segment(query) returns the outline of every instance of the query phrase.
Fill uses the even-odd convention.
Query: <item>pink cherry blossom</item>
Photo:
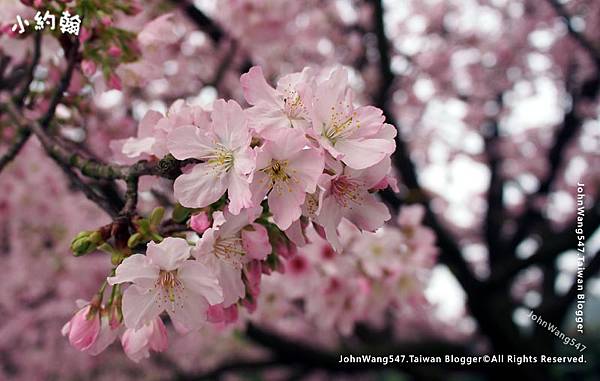
[[[184,126],[171,132],[168,137],[168,148],[175,158],[182,160],[192,158],[204,161],[194,166],[191,171],[180,176],[175,180],[174,187],[175,198],[183,205],[187,207],[205,207],[216,201],[227,191],[230,203],[229,207],[232,214],[238,214],[242,208],[250,207],[252,203],[250,189],[251,174],[255,165],[254,153],[250,146],[251,137],[247,125],[247,121],[241,107],[234,101],[216,100],[213,106],[210,125],[204,124],[199,128],[194,126]]]
[[[164,156],[165,151],[161,149],[159,140],[166,137],[166,133],[160,131],[155,128],[159,120],[163,118],[162,114],[156,111],[150,110],[144,116],[140,122],[138,129],[138,136],[135,138],[129,138],[124,141],[121,150],[127,157],[134,158],[140,157],[144,154],[153,154],[158,157]]]
[[[243,266],[251,260],[242,243],[241,229],[253,222],[261,213],[262,207],[255,208],[245,209],[237,215],[233,215],[227,209],[222,217],[216,218],[213,226],[204,232],[192,253],[199,261],[205,264],[216,275],[223,290],[223,307],[229,307],[245,295],[245,287],[242,277]]]
[[[166,329],[160,317],[155,318],[136,329],[132,328],[126,329],[121,338],[121,342],[125,353],[132,361],[137,362],[150,356],[150,350],[157,352],[161,352],[167,349],[168,345],[168,339]]]
[[[307,129],[309,117],[307,105],[310,101],[310,78],[313,72],[308,68],[301,72],[287,75],[280,79],[276,89],[272,88],[265,80],[261,67],[255,66],[250,69],[248,73],[243,74],[240,79],[246,100],[253,106],[247,110],[249,117],[250,127],[263,137],[270,138],[278,129],[293,128]]]
[[[147,255],[135,254],[125,259],[116,269],[115,276],[108,278],[108,283],[112,285],[124,283],[132,283],[124,293],[122,307],[125,326],[131,329],[138,329],[158,316],[161,312],[166,311],[172,319],[189,329],[197,328],[205,319],[206,310],[209,305],[217,304],[223,301],[223,292],[216,278],[207,267],[198,261],[188,260],[190,256],[190,247],[185,239],[168,237],[158,244],[151,242],[147,244]]]
[[[368,191],[382,180],[389,170],[391,160],[387,157],[373,167],[360,170],[339,166],[333,170],[335,175],[323,174],[319,183],[323,193],[322,202],[316,221],[324,227],[327,239],[331,242],[335,249],[339,251],[341,246],[336,230],[342,219],[346,218],[362,230],[374,231],[382,226],[391,216],[386,206],[373,194]]]
[[[340,160],[350,167],[356,169],[363,169],[374,165],[393,152],[395,148],[394,139],[396,132],[394,127],[384,123],[385,118],[381,110],[372,106],[354,107],[352,92],[348,87],[348,74],[345,69],[339,68],[334,71],[329,78],[316,86],[311,114],[312,124],[316,136],[321,145],[335,158]]]
[[[120,161],[132,161],[128,159],[147,159],[150,155],[161,159],[168,153],[167,144],[167,135],[173,130],[182,126],[196,125],[197,126],[205,123],[208,119],[208,113],[200,107],[187,105],[183,100],[177,100],[170,107],[165,116],[157,111],[151,110],[147,111],[139,124],[137,136],[119,140],[115,140],[111,142],[111,148],[118,158],[121,154],[127,157]]]
[[[289,228],[291,224],[299,218],[302,212],[301,207],[305,200],[306,192],[311,193],[315,191],[318,180],[323,171],[324,161],[322,153],[315,149],[309,147],[303,132],[291,129],[277,131],[278,138],[272,141],[268,141],[258,150],[256,169],[252,186],[252,192],[255,202],[260,202],[267,194],[269,207],[274,220],[278,227],[284,230]]]

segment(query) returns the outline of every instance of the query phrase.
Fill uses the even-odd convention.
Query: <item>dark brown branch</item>
[[[39,62],[41,55],[41,47],[42,33],[36,33],[34,40],[34,48],[33,52],[32,61],[28,69],[22,89],[16,97],[15,102],[18,107],[22,106],[29,92],[30,86],[34,78],[35,70]]]
[[[219,380],[223,377],[232,372],[253,371],[261,371],[280,365],[278,361],[274,360],[242,360],[231,360],[224,363],[218,367],[208,372],[196,374],[180,373],[174,377],[174,380],[179,381],[195,381],[208,380],[210,381]]]
[[[27,71],[25,80],[21,91],[15,98],[16,105],[20,108],[23,104],[28,93],[32,81],[33,81],[35,69],[38,65],[41,54],[41,34],[39,33],[35,36],[32,60]],[[5,154],[0,159],[0,173],[4,168],[5,166],[15,158],[29,138],[30,134],[26,129],[17,129],[15,138]]]
[[[561,18],[567,28],[569,35],[587,52],[591,59],[600,71],[600,50],[582,33],[576,31],[571,20],[571,17],[567,11],[561,3],[557,0],[546,0],[552,7]]]
[[[79,39],[76,38],[72,40],[68,51],[64,52],[68,60],[67,68],[60,81],[51,99],[45,115],[41,118],[40,124],[46,128],[52,120],[55,114],[56,108],[61,101],[71,82],[71,79],[78,60]]]
[[[576,274],[573,283],[567,292],[559,297],[545,301],[545,303],[540,306],[539,311],[547,320],[560,324],[564,319],[566,314],[569,310],[569,306],[573,303],[579,293],[578,288],[577,276]],[[582,278],[584,286],[589,279],[600,271],[600,251],[597,251],[589,263],[586,264],[582,274]],[[588,258],[589,254],[585,257]]]
[[[198,29],[206,33],[215,44],[219,43],[226,35],[225,31],[213,20],[196,7],[193,3],[185,0],[172,0],[172,2],[178,4],[179,6],[192,21],[197,25]]]
[[[525,259],[508,262],[492,273],[492,276],[488,279],[488,283],[493,286],[501,286],[521,271],[530,266],[542,263],[549,263],[558,257],[559,254],[574,247],[577,243],[577,235],[575,232],[577,225],[576,220],[561,232],[555,232],[549,229],[542,237],[542,241],[540,246],[534,254]],[[600,202],[596,202],[594,206],[586,211],[586,220],[583,228],[585,237],[591,236],[600,226]]]
[[[391,62],[389,50],[389,42],[385,33],[384,8],[381,0],[372,1],[374,8],[375,33],[377,37],[379,53],[379,64],[381,76],[379,89],[374,99],[376,106],[382,109],[389,123],[396,125],[398,132],[396,140],[396,150],[393,157],[393,163],[399,171],[402,177],[403,183],[418,199],[427,209],[425,223],[435,231],[438,238],[438,244],[442,250],[440,260],[447,264],[466,290],[476,289],[480,283],[473,276],[461,254],[460,249],[454,240],[438,220],[437,216],[431,210],[428,199],[418,180],[415,164],[412,160],[406,143],[401,136],[398,125],[388,107],[389,92],[395,78],[391,70]]]
[[[67,68],[53,94],[48,108],[44,116],[41,118],[40,123],[43,129],[47,128],[54,117],[56,108],[62,99],[64,93],[70,84],[74,69],[77,62],[79,41],[78,39],[74,39],[69,51],[66,54],[68,58]],[[0,171],[11,161],[16,157],[31,135],[31,130],[24,127],[17,128],[17,134],[15,139],[8,151],[0,160]]]
[[[5,154],[0,157],[0,173],[18,154],[29,138],[30,134],[29,130],[25,129],[18,128],[16,132],[15,138],[9,147]]]
[[[564,154],[569,144],[575,137],[582,126],[583,120],[577,113],[577,103],[581,100],[585,99],[590,100],[596,97],[595,92],[589,94],[573,92],[572,98],[572,104],[569,110],[565,113],[562,124],[559,130],[555,135],[554,142],[548,154],[549,169],[546,177],[542,180],[538,189],[534,194],[529,196],[526,209],[517,220],[517,230],[512,237],[506,249],[507,253],[514,253],[518,245],[526,238],[529,233],[542,218],[536,207],[535,199],[546,196],[550,191],[552,185],[559,174],[563,164]],[[600,77],[600,71],[598,71],[594,77],[586,82],[597,82]],[[585,83],[581,88],[580,92],[586,87]]]
[[[80,190],[81,190],[88,199],[93,202],[105,211],[109,215],[113,218],[116,218],[119,214],[119,209],[117,204],[116,206],[114,201],[108,199],[102,194],[93,189],[91,185],[85,182],[81,179],[77,173],[67,166],[57,163],[59,166],[67,176],[70,181]]]
[[[490,182],[487,193],[487,209],[485,217],[484,230],[485,239],[488,249],[490,262],[492,266],[500,260],[503,253],[500,236],[503,218],[503,191],[504,183],[500,172],[501,158],[498,152],[498,139],[499,133],[497,120],[492,120],[489,125],[490,130],[490,136],[485,139],[486,151],[488,158],[488,165],[490,173]]]
[[[139,177],[134,175],[132,176],[128,176],[126,180],[126,185],[127,187],[125,195],[125,204],[123,208],[120,213],[122,215],[131,217],[135,212],[137,207],[138,193],[138,189]]]

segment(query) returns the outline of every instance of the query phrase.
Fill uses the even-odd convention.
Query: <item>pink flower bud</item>
[[[260,260],[255,260],[250,262],[246,266],[245,273],[247,281],[247,288],[251,294],[255,297],[259,295],[260,289],[260,285],[262,273],[262,266]]]
[[[96,71],[96,64],[94,61],[90,60],[83,60],[81,64],[81,66],[83,73],[87,76],[92,76]]]
[[[243,300],[242,301],[242,305],[251,313],[255,311],[257,307],[256,299],[248,300],[250,299],[245,299]]]
[[[81,27],[79,36],[79,40],[82,44],[87,41],[91,37],[92,33],[88,28],[82,27]]]
[[[129,15],[136,15],[143,11],[143,6],[137,1],[133,2],[132,2],[130,6],[125,11],[126,14]]]
[[[291,242],[289,241],[282,240],[277,244],[276,249],[277,254],[284,258],[288,259],[294,256],[297,252],[297,246]]]
[[[116,58],[121,56],[122,54],[122,49],[119,47],[115,45],[111,45],[107,51],[108,55]]]
[[[101,18],[101,22],[104,26],[108,26],[112,25],[112,18],[111,20],[110,16],[107,15]]]
[[[100,319],[98,313],[93,313],[93,315],[88,317],[90,313],[91,305],[87,305],[87,306],[79,310],[63,328],[63,335],[67,335],[72,346],[81,351],[84,351],[93,345],[97,339],[100,331]]]
[[[111,74],[108,80],[108,84],[109,88],[117,90],[122,90],[122,85],[119,76],[113,73],[114,74]]]
[[[192,215],[190,219],[190,227],[195,231],[200,234],[201,234],[210,227],[212,223],[210,218],[206,212],[200,212],[200,213]]]
[[[34,7],[38,8],[42,7],[42,6],[44,2],[43,0],[34,0],[33,4],[34,6]]]
[[[207,313],[207,320],[212,323],[232,323],[238,320],[238,308],[236,304],[234,304],[226,308],[223,307],[221,303],[218,305],[213,305],[209,306]]]
[[[242,238],[242,244],[250,259],[264,260],[272,251],[272,247],[269,241],[268,232],[264,226],[253,222],[250,226],[250,228],[243,229],[241,234]]]

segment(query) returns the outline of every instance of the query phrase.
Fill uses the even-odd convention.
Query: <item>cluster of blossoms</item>
[[[113,287],[110,299],[103,305],[104,286],[92,301],[84,305],[62,331],[76,348],[94,355],[102,350],[120,334],[125,353],[135,361],[149,356],[149,351],[163,351],[167,346],[166,330],[160,314],[166,312],[176,330],[183,333],[196,330],[206,323],[229,323],[237,320],[239,304],[252,312],[256,308],[262,274],[285,270],[284,259],[295,269],[297,248],[325,241],[332,255],[342,255],[350,247],[341,234],[350,227],[358,232],[374,232],[392,217],[374,192],[397,184],[391,173],[390,155],[395,149],[395,128],[386,123],[382,111],[374,106],[355,106],[346,69],[340,68],[321,73],[309,69],[282,77],[275,89],[267,83],[259,67],[254,67],[240,78],[245,97],[251,107],[245,110],[235,101],[215,100],[210,111],[177,100],[165,114],[150,110],[141,121],[137,137],[113,142],[112,147],[122,159],[175,160],[189,162],[174,182],[174,196],[178,204],[175,211],[187,211],[189,232],[165,238],[140,222],[140,230],[129,238],[129,248],[145,248],[145,254],[133,254],[110,248],[116,268],[106,282]],[[332,287],[331,298],[315,298],[314,303],[329,303],[363,295],[354,288]],[[385,258],[382,263],[365,258],[364,268],[367,274],[378,276],[392,263]],[[74,241],[75,247],[100,244],[103,234],[85,233]],[[381,248],[375,257],[395,255]],[[373,251],[358,248],[353,250],[364,255]],[[139,245],[150,229],[146,245]],[[331,314],[328,320],[335,321],[339,314]],[[308,304],[309,312],[319,308]],[[377,233],[375,235],[367,240],[378,241]],[[345,301],[340,307],[353,304]]]
[[[330,242],[324,240],[313,227],[306,230],[310,243],[298,249],[298,253],[284,262],[285,271],[266,278],[261,285],[260,308],[250,318],[257,323],[266,324],[275,330],[300,340],[308,338],[325,346],[337,343],[340,336],[347,336],[353,333],[356,325],[362,323],[374,328],[384,329],[390,322],[395,335],[404,339],[414,339],[425,332],[433,332],[440,323],[432,324],[435,320],[434,313],[424,294],[432,269],[436,262],[438,250],[435,245],[435,236],[430,229],[421,225],[424,210],[420,205],[402,208],[395,225],[388,224],[374,232],[360,232],[347,219],[339,225],[339,230],[343,251],[341,255],[336,254]],[[310,332],[319,332],[317,339]]]

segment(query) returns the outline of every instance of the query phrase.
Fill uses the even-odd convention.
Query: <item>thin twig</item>
[[[34,78],[35,70],[39,62],[41,55],[41,47],[42,33],[36,33],[34,41],[34,47],[33,52],[32,61],[28,69],[24,83],[20,93],[16,96],[15,101],[18,107],[22,106],[29,92],[30,86]]]
[[[47,110],[45,114],[41,119],[40,123],[43,129],[47,128],[54,117],[56,108],[62,99],[64,93],[70,84],[74,69],[76,65],[78,52],[79,40],[75,39],[68,53],[68,61],[67,68],[60,81],[58,86],[54,92]],[[15,139],[6,153],[0,159],[0,173],[4,168],[4,167],[16,157],[31,135],[32,131],[24,126],[17,128],[17,134]]]

